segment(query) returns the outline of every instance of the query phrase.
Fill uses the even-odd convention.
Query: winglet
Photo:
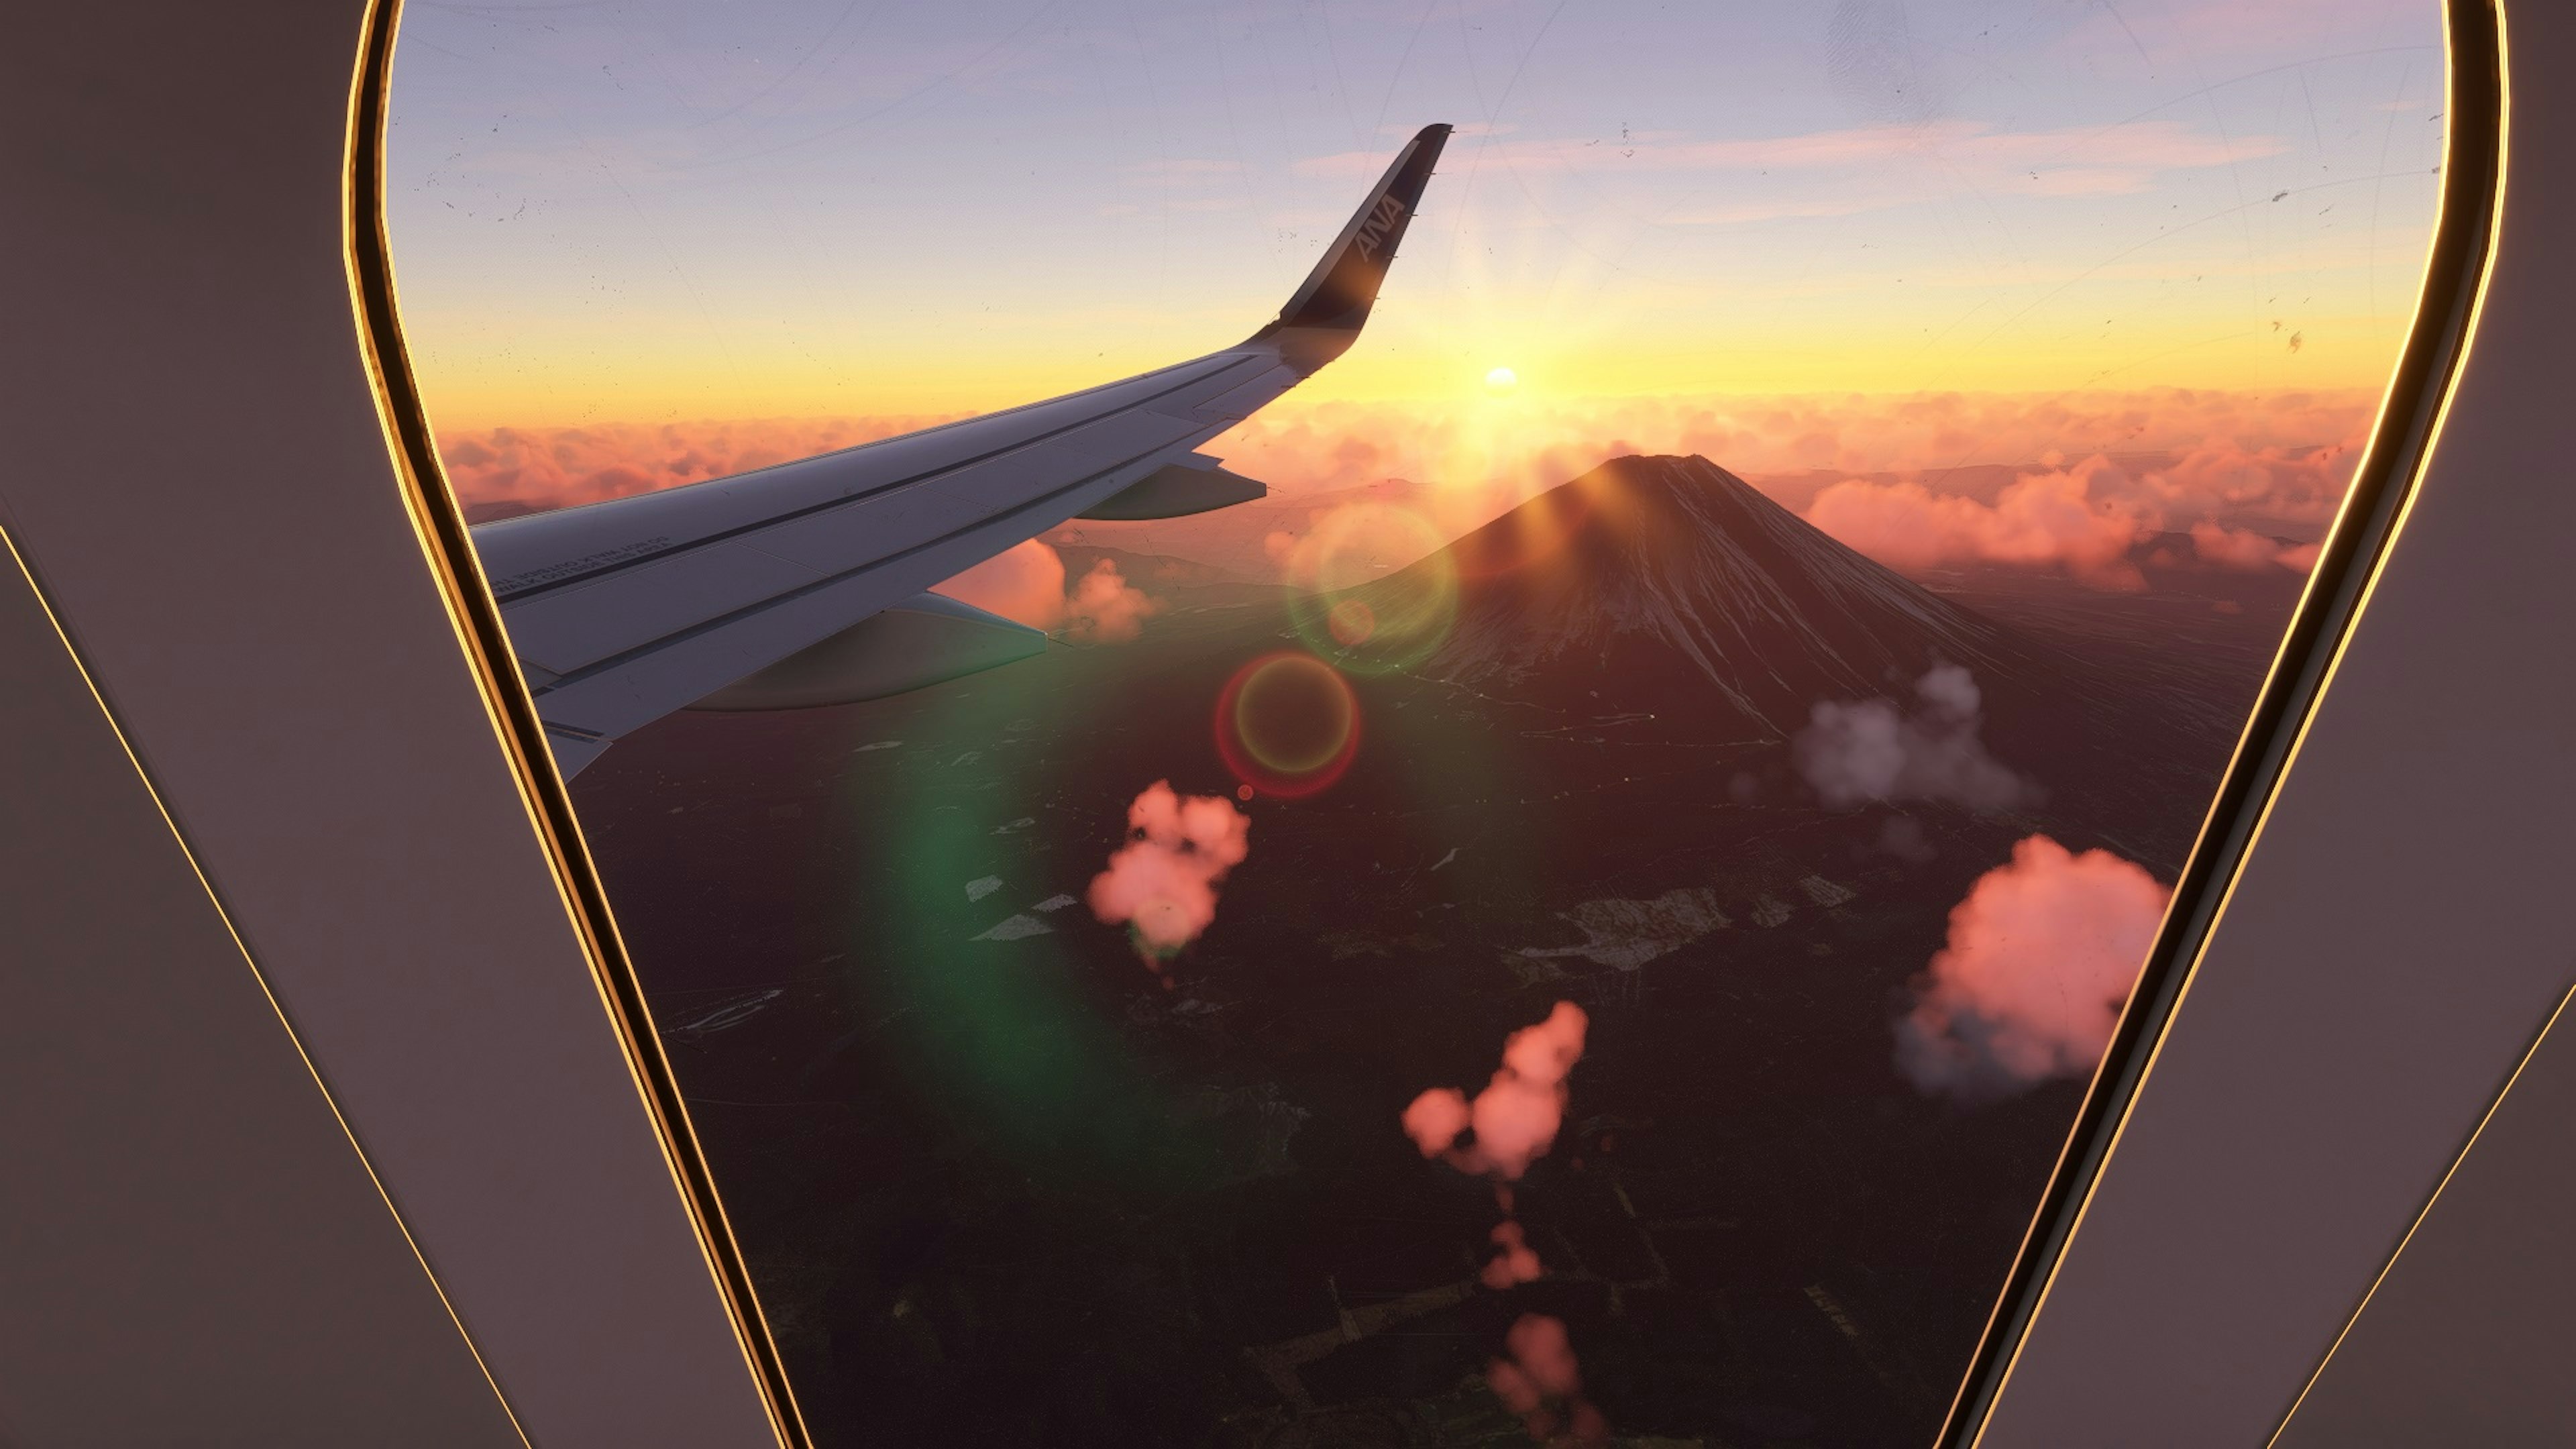
[[[1425,126],[1395,157],[1380,181],[1276,319],[1257,336],[1283,328],[1310,328],[1357,334],[1368,315],[1391,261],[1452,128],[1444,123]]]

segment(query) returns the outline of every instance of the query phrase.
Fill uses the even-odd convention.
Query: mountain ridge
[[[1433,569],[1455,570],[1459,601],[1450,634],[1419,666],[1424,676],[1553,705],[1613,696],[1625,707],[1704,709],[1713,702],[1775,736],[1793,735],[1819,700],[1905,694],[1924,671],[1948,663],[1997,681],[2065,667],[2053,652],[1846,547],[1717,464],[1699,455],[1628,455],[1612,459],[1460,537],[1438,554],[1369,587],[1392,594],[1421,591]]]

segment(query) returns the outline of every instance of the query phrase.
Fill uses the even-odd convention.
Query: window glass
[[[805,1415],[821,1445],[1881,1444],[1927,1442],[1941,1421],[2340,498],[2412,311],[2439,187],[2444,62],[2436,7],[2411,0],[1863,0],[1771,7],[1396,1],[772,3],[410,4],[400,42],[387,196],[408,341],[451,481],[476,524],[682,488],[1086,388],[1230,347],[1273,317],[1417,129],[1455,125],[1363,335],[1344,357],[1199,450],[1267,494],[1188,517],[1050,521],[939,588],[1046,636],[1032,656],[856,704],[673,712],[583,760],[573,797]]]

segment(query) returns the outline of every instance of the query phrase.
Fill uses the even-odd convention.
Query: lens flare
[[[1316,522],[1312,531],[1295,545],[1287,561],[1289,615],[1307,646],[1342,669],[1361,674],[1384,674],[1414,667],[1448,639],[1458,605],[1457,569],[1447,550],[1448,539],[1431,520],[1410,509],[1376,502],[1339,507]]]
[[[1359,703],[1347,680],[1330,663],[1303,651],[1282,651],[1256,658],[1238,670],[1220,693],[1214,723],[1219,754],[1246,790],[1285,799],[1317,794],[1342,778],[1356,754],[1361,736]]]

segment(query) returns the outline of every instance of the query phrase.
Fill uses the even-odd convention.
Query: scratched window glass
[[[2354,465],[2414,306],[2441,183],[2444,52],[2425,0],[1859,0],[1780,7],[1432,0],[410,4],[399,41],[388,196],[406,332],[439,444],[815,1442],[832,1445],[1868,1445],[1926,1443],[1941,1421]]]

